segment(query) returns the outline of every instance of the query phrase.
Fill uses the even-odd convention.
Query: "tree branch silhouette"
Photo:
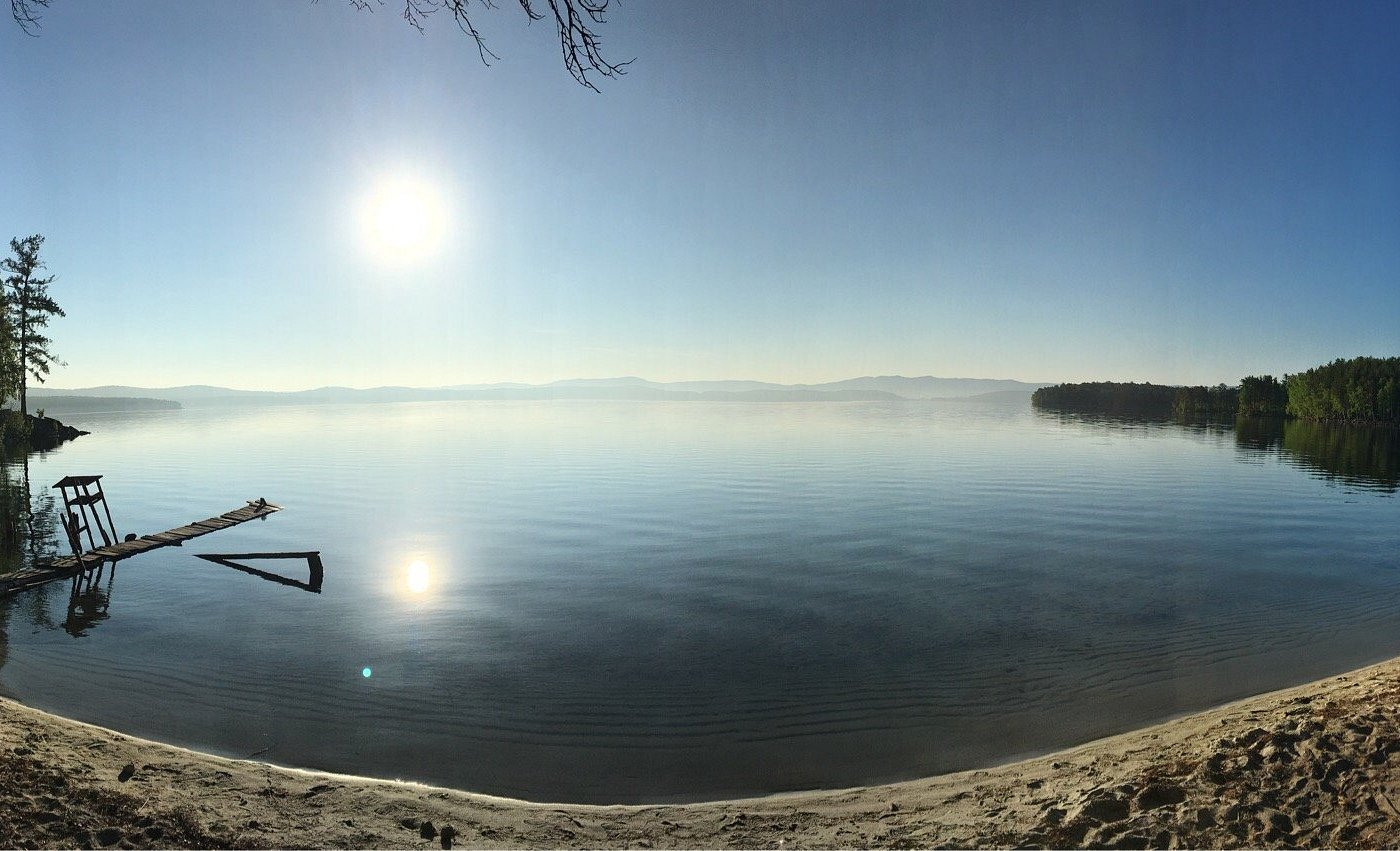
[[[601,39],[595,28],[605,23],[612,0],[542,0],[556,26],[565,70],[581,85],[599,93],[594,77],[616,78],[624,73],[631,60],[613,63],[604,57]],[[482,62],[488,66],[500,57],[490,49],[471,18],[479,10],[493,10],[498,8],[496,0],[403,0],[402,18],[421,33],[427,20],[438,13],[445,12],[463,33],[472,38]],[[41,26],[41,10],[48,9],[52,0],[10,0],[13,19],[26,34],[36,37]],[[545,20],[540,0],[516,0],[530,21]],[[387,0],[348,0],[350,5],[359,11],[370,11],[386,5]]]
[[[50,0],[10,0],[13,19],[27,35],[37,36],[41,18],[39,10],[48,7]]]
[[[602,41],[594,27],[605,24],[611,0],[543,0],[555,22],[565,68],[575,81],[596,92],[600,91],[588,74],[612,78],[622,75],[632,60],[614,63],[605,58],[602,51]],[[404,0],[402,18],[422,33],[426,19],[438,12],[447,12],[459,29],[473,39],[482,62],[488,66],[500,57],[490,49],[470,17],[478,9],[498,9],[495,0]],[[546,15],[537,8],[538,0],[516,0],[530,21],[544,20]],[[387,0],[348,0],[356,9],[372,11],[375,6],[384,6]]]

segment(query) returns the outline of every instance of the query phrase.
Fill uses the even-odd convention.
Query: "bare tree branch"
[[[599,91],[589,73],[611,78],[622,75],[631,60],[613,64],[603,56],[601,39],[592,27],[606,23],[606,13],[613,0],[544,0],[556,24],[565,69],[580,84],[594,91]],[[500,57],[490,50],[472,20],[472,14],[478,9],[496,9],[495,0],[404,0],[402,18],[421,32],[428,17],[440,11],[447,11],[460,30],[473,39],[482,62],[488,66]],[[547,16],[536,8],[537,0],[516,0],[531,21],[542,20]],[[383,6],[386,0],[348,0],[356,9],[372,11],[373,5]]]
[[[554,15],[558,29],[565,67],[577,82],[595,91],[599,91],[587,75],[589,68],[603,76],[613,78],[625,73],[625,68],[632,60],[614,64],[604,58],[601,51],[601,40],[588,24],[605,24],[605,16],[610,0],[546,0]],[[520,0],[522,6],[533,19],[537,19],[530,6],[531,0]]]
[[[27,35],[37,36],[41,18],[38,10],[48,7],[50,0],[10,0],[13,19]]]
[[[593,76],[615,78],[623,74],[632,60],[614,63],[604,58],[601,39],[593,27],[606,24],[606,14],[613,0],[543,0],[555,22],[565,69],[580,84],[598,93]],[[490,50],[471,17],[478,10],[493,10],[497,8],[496,0],[403,0],[402,19],[422,33],[427,18],[446,10],[460,31],[472,38],[482,62],[488,66],[500,57]],[[40,25],[40,10],[48,8],[52,0],[10,0],[13,19],[27,35],[36,36]],[[536,8],[542,0],[516,0],[530,21],[544,20],[547,15]],[[371,12],[385,5],[386,0],[346,0],[354,9]]]

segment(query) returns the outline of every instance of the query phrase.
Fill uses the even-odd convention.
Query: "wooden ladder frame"
[[[64,502],[63,524],[75,556],[81,560],[84,551],[118,543],[119,539],[100,480],[100,475],[66,476],[52,487],[61,491]],[[85,531],[89,547],[83,548],[82,536]],[[93,532],[94,527],[103,542],[99,545]]]

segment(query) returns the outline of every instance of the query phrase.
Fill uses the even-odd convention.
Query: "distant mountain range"
[[[204,385],[152,388],[113,385],[76,389],[30,388],[30,409],[46,406],[46,410],[130,410],[169,407],[168,401],[191,407],[251,404],[294,404],[419,401],[569,399],[778,402],[799,401],[888,401],[933,399],[1020,398],[1047,384],[994,379],[880,376],[809,385],[792,385],[740,380],[654,382],[636,377],[564,380],[541,385],[507,383],[421,388],[391,386],[370,388],[326,387],[301,391],[251,391]],[[84,403],[100,398],[107,407]]]

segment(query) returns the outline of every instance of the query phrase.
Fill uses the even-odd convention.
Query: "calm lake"
[[[994,763],[1079,742],[1400,654],[1400,431],[1287,423],[1199,426],[1086,419],[1035,412],[1026,401],[881,403],[483,402],[210,409],[66,418],[93,433],[27,463],[35,496],[66,474],[101,474],[119,532],[147,534],[223,512],[259,496],[286,507],[280,514],[121,562],[71,608],[67,581],[0,602],[0,690],[31,705],[140,736],[280,764],[422,781],[538,801],[625,802],[702,799],[897,780]],[[193,554],[320,550],[326,572],[320,595],[196,559]],[[255,564],[305,581],[305,561]]]

